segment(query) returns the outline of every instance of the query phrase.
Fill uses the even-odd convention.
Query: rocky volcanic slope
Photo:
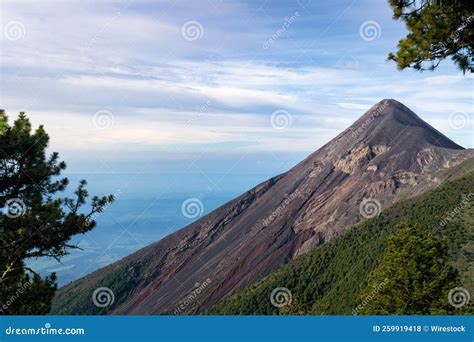
[[[216,315],[273,315],[277,314],[296,315],[306,314],[319,315],[345,315],[358,314],[357,308],[365,296],[361,296],[366,287],[370,273],[383,262],[389,236],[395,233],[401,221],[409,222],[417,225],[419,234],[426,235],[430,234],[449,241],[449,249],[448,258],[450,265],[456,268],[460,276],[459,286],[467,289],[469,293],[474,293],[474,191],[474,157],[454,168],[448,169],[447,181],[440,186],[405,201],[397,202],[374,217],[357,224],[346,233],[278,268],[266,277],[210,308],[206,313]],[[448,291],[438,294],[446,299],[445,304],[449,306],[446,312],[437,312],[436,314],[454,314],[461,315],[474,312],[474,302],[460,310],[448,304]],[[431,315],[429,300],[424,308],[417,308],[419,314]],[[387,288],[399,285],[394,283],[395,279],[387,279],[383,286]]]
[[[93,314],[98,313],[121,314],[150,314],[196,312],[206,309],[228,296],[268,274],[277,267],[342,233],[351,226],[377,210],[389,206],[402,194],[421,192],[412,190],[422,185],[424,191],[441,183],[442,179],[436,176],[439,170],[450,168],[473,156],[473,151],[463,149],[426,123],[404,105],[394,100],[383,100],[375,105],[351,126],[289,171],[268,180],[188,226],[149,246],[111,265],[99,270],[60,289],[53,307],[53,313]],[[111,288],[115,295],[114,305],[102,309],[93,305],[91,299],[93,291],[102,285]],[[198,287],[200,296],[191,296]]]

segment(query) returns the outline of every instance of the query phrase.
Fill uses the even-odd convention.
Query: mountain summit
[[[194,313],[210,307],[226,297],[267,275],[277,267],[344,232],[359,221],[375,215],[401,197],[427,190],[441,183],[438,171],[450,168],[473,156],[472,150],[463,149],[426,123],[404,105],[394,100],[386,99],[376,104],[351,126],[290,170],[266,181],[186,227],[143,249],[62,288],[57,296],[53,313],[169,314]],[[90,299],[94,289],[104,286],[111,288],[115,295],[115,304],[106,310],[92,306]]]
[[[367,143],[382,143],[389,144],[393,142],[411,144],[423,143],[450,149],[462,149],[462,147],[456,144],[425,122],[405,105],[393,99],[384,99],[375,105],[344,132],[351,131],[353,136],[359,136],[367,139]],[[361,131],[365,131],[365,134],[361,134]]]

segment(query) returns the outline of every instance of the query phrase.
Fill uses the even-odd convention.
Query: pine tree
[[[449,290],[459,285],[459,277],[457,271],[449,265],[450,256],[447,241],[436,237],[431,234],[422,234],[417,226],[410,223],[405,222],[397,225],[397,232],[388,238],[383,261],[369,276],[366,288],[362,290],[359,296],[360,305],[356,310],[358,314],[376,314],[380,315],[393,314],[397,315],[430,314],[447,314],[454,311],[448,300]]]
[[[463,73],[467,71],[474,72],[474,2],[470,0],[423,0],[419,1],[407,0],[389,0],[394,13],[394,19],[404,21],[409,32],[407,37],[399,41],[397,54],[390,53],[387,58],[396,62],[399,69],[412,68],[419,70],[434,70],[443,59],[450,57]]]
[[[22,111],[11,127],[4,111],[0,109],[0,205],[4,207],[0,212],[0,314],[45,314],[49,312],[52,298],[56,289],[56,277],[54,273],[44,278],[25,265],[25,259],[48,257],[58,260],[76,246],[67,243],[73,235],[85,233],[95,227],[94,215],[103,211],[105,207],[114,200],[112,195],[92,198],[90,212],[79,212],[89,195],[86,189],[86,181],[81,181],[75,193],[75,198],[59,198],[58,193],[64,190],[68,184],[67,178],[59,178],[66,165],[63,161],[59,161],[59,155],[55,152],[48,157],[45,152],[50,140],[42,125],[33,134],[30,121]]]

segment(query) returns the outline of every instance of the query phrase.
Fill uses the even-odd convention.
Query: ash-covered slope
[[[77,314],[96,313],[123,314],[193,313],[208,308],[224,298],[268,274],[278,266],[343,232],[352,225],[394,202],[400,194],[423,183],[423,191],[442,182],[435,175],[439,170],[451,167],[472,156],[472,150],[463,149],[426,123],[404,105],[394,100],[383,100],[375,105],[349,128],[287,172],[263,183],[188,226],[114,264],[99,270],[61,289],[54,304],[53,313],[73,313]],[[115,294],[115,304],[104,309],[96,308],[91,301],[92,291],[101,286],[109,287]]]

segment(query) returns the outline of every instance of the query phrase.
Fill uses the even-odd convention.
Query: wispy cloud
[[[462,130],[451,130],[445,119],[454,111],[472,112],[472,76],[464,77],[446,63],[437,74],[418,74],[410,71],[398,72],[392,64],[385,62],[386,53],[404,33],[401,24],[391,21],[388,4],[368,0],[364,12],[350,0],[324,4],[279,4],[212,1],[201,3],[134,1],[102,2],[2,2],[2,23],[17,21],[24,25],[24,37],[14,41],[3,35],[1,39],[2,105],[8,112],[27,110],[35,123],[45,123],[55,147],[79,158],[94,152],[112,154],[122,161],[143,149],[154,149],[163,153],[171,153],[177,149],[192,151],[211,146],[217,151],[232,153],[259,153],[263,151],[309,152],[320,146],[343,129],[381,98],[395,98],[405,103],[426,120],[461,144],[472,148],[471,125]],[[368,42],[359,36],[359,26],[366,20],[376,20],[382,29],[380,39]],[[270,120],[274,110],[286,110],[292,117],[292,125],[283,131],[273,129]],[[201,38],[191,41],[183,38],[182,25],[190,20],[199,21],[203,30]],[[105,130],[97,129],[93,122],[94,113],[101,110],[111,111],[114,118],[114,125]],[[267,48],[261,47],[296,11],[300,14]],[[117,149],[123,150],[123,154],[113,153]]]

